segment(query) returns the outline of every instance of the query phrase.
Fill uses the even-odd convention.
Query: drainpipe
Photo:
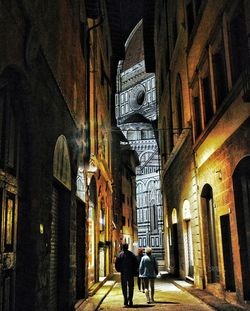
[[[86,116],[87,122],[86,135],[88,142],[88,152],[87,157],[89,161],[91,149],[90,136],[90,32],[94,30],[96,28],[103,24],[104,20],[103,16],[101,16],[101,18],[99,22],[91,27],[87,29],[87,39],[86,37],[87,45],[87,62],[86,67],[87,77],[86,81],[87,97],[87,107]]]

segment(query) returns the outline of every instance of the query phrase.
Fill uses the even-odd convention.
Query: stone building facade
[[[0,154],[0,213],[1,235],[0,267],[1,271],[0,300],[1,310],[68,310],[74,303],[77,296],[84,296],[84,282],[77,282],[84,277],[85,251],[84,228],[85,206],[83,200],[76,195],[76,183],[79,159],[85,155],[78,137],[85,123],[84,109],[86,102],[84,89],[85,81],[85,70],[84,51],[80,43],[80,25],[85,15],[85,8],[76,6],[74,2],[62,1],[53,4],[41,1],[1,1],[1,28],[0,43],[1,47],[0,78],[0,139],[1,143]]]
[[[78,299],[88,297],[90,285],[111,274],[112,270],[112,213],[111,140],[106,130],[111,127],[111,108],[110,59],[112,52],[108,19],[102,20],[101,15],[108,15],[105,1],[67,1],[61,0],[54,3],[38,0],[31,3],[27,1],[0,1],[1,15],[0,107],[0,223],[1,227],[0,252],[0,310],[71,310]],[[95,268],[91,271],[89,262],[93,260]],[[88,236],[95,236],[92,245]],[[94,218],[94,229],[91,223]]]
[[[117,77],[116,112],[117,124],[125,135],[131,146],[138,154],[140,164],[137,168],[136,173],[136,192],[138,235],[138,244],[134,248],[141,247],[151,246],[158,259],[163,259],[163,222],[162,203],[159,180],[159,159],[158,148],[155,136],[153,124],[157,118],[157,109],[155,87],[155,75],[145,73],[142,31],[142,20],[135,28],[130,35],[125,46],[126,51],[125,60],[119,62]]]
[[[161,176],[164,201],[164,226],[168,252],[166,263],[168,268],[183,278],[190,276],[194,264],[193,279],[197,287],[205,288],[220,297],[232,302],[249,303],[249,297],[249,196],[249,139],[250,135],[249,120],[250,113],[249,102],[249,41],[248,43],[250,7],[248,1],[192,1],[161,1],[157,7],[150,1],[146,1],[145,15],[150,17],[145,29],[155,33],[155,49],[153,57],[150,48],[152,38],[146,37],[145,55],[148,71],[156,71],[157,82],[157,97],[160,107],[159,127],[162,131],[160,142],[163,172]]]

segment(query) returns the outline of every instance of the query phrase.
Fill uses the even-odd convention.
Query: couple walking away
[[[124,306],[133,306],[134,279],[134,276],[137,276],[140,281],[138,281],[138,287],[140,291],[141,286],[146,295],[147,303],[154,302],[154,282],[156,277],[158,273],[158,267],[156,259],[152,255],[152,250],[150,247],[146,247],[144,256],[142,256],[142,251],[139,250],[137,258],[131,251],[128,250],[128,244],[123,244],[122,251],[118,256],[115,263],[115,267],[117,271],[121,273],[121,279],[122,291],[124,298]],[[149,284],[150,284],[151,296],[151,301],[150,298]]]

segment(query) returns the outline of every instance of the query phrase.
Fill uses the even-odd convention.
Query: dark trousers
[[[138,277],[137,280],[138,284],[138,288],[140,291],[142,287],[143,292],[145,288],[144,285],[144,280],[142,278]]]
[[[131,303],[132,303],[133,299],[134,283],[134,277],[132,276],[125,275],[121,275],[121,280],[122,290],[124,298],[124,304]]]

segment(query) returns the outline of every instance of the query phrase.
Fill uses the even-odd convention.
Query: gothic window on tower
[[[151,86],[151,80],[148,80],[147,83],[147,90],[150,90]]]
[[[152,231],[158,230],[157,229],[157,222],[158,218],[156,205],[154,204],[152,205],[151,206],[151,227]]]
[[[153,76],[152,81],[152,88],[155,88],[155,78]]]
[[[153,90],[152,94],[152,98],[154,102],[156,99],[156,94],[155,90]]]
[[[151,99],[151,95],[150,91],[147,95],[147,102],[150,103]]]

